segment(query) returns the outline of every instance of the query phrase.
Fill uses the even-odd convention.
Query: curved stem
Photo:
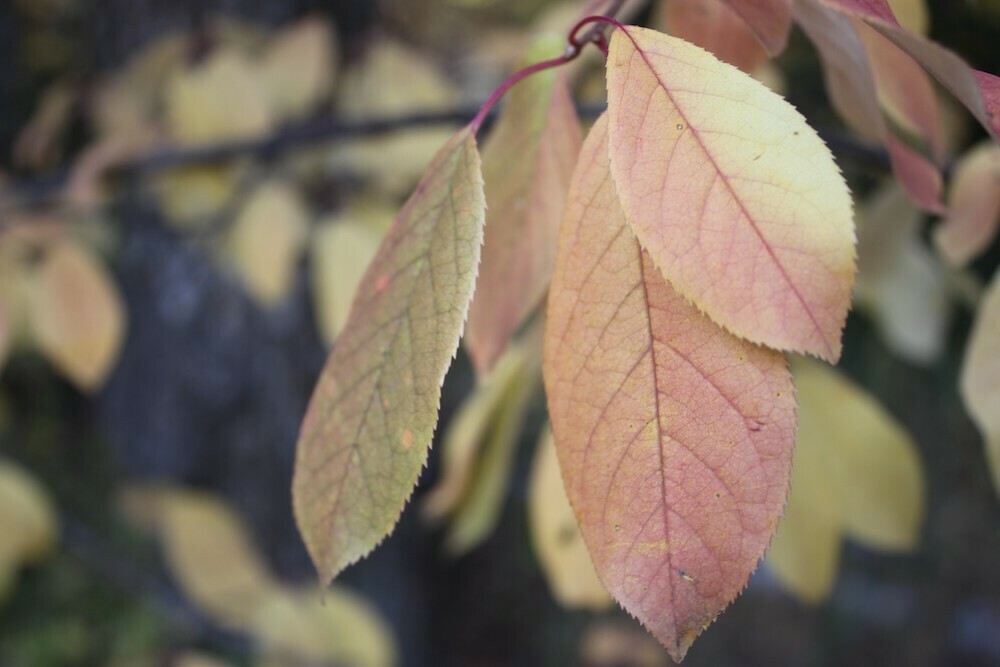
[[[534,64],[516,72],[506,79],[487,99],[469,125],[472,133],[476,134],[492,108],[512,86],[534,73],[566,64],[577,58],[584,46],[589,43],[595,43],[607,58],[608,52],[608,39],[602,30],[607,26],[620,27],[620,23],[612,17],[624,6],[624,0],[613,0],[605,15],[588,16],[577,22],[568,35],[568,45],[565,53],[559,57]],[[579,31],[588,25],[592,26],[582,36],[578,36]]]
[[[563,56],[537,63],[516,72],[503,82],[491,95],[482,106],[477,114],[470,124],[471,129],[474,135],[478,131],[482,123],[492,108],[506,92],[511,87],[526,77],[543,70],[563,65],[574,59],[579,54],[579,49],[571,45]]]

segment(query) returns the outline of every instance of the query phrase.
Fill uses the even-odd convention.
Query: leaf
[[[995,488],[1000,494],[1000,272],[998,272],[983,296],[967,346],[961,372],[960,385],[961,395],[967,409],[983,436],[987,459]]]
[[[986,140],[964,154],[956,164],[948,194],[948,215],[934,231],[934,241],[943,258],[952,266],[963,267],[984,252],[993,241],[1000,226],[1000,147],[994,141]]]
[[[475,476],[477,464],[492,434],[497,414],[501,411],[505,398],[517,381],[530,355],[527,347],[524,343],[511,346],[500,360],[490,375],[483,379],[448,424],[444,434],[441,454],[442,470],[440,480],[423,499],[422,510],[426,517],[433,520],[441,519],[453,513],[459,508],[463,498],[470,492]]]
[[[942,121],[935,88],[927,73],[916,61],[891,41],[874,29],[856,19],[854,24],[865,47],[872,70],[881,104],[891,118],[908,132],[926,143],[939,159],[946,153]]]
[[[924,67],[940,84],[954,95],[996,139],[1000,133],[1000,79],[992,75],[974,70],[951,51],[919,35],[902,28],[896,20],[886,0],[819,0],[825,4],[862,19],[889,39]]]
[[[791,25],[791,10],[794,0],[723,0],[737,13],[741,16],[765,47],[771,56],[777,56],[785,49]]]
[[[514,348],[510,350],[519,356],[514,374],[508,380],[483,433],[484,438],[472,477],[450,520],[445,542],[446,549],[453,555],[463,555],[483,543],[492,533],[500,517],[521,430],[538,382],[541,352],[541,337],[535,335],[520,343],[524,348],[523,353]]]
[[[395,214],[395,210],[378,202],[355,201],[343,211],[320,222],[314,230],[311,244],[312,290],[320,331],[328,345],[332,345],[345,324],[358,286]]]
[[[309,662],[338,664],[347,667],[388,667],[396,663],[393,637],[374,608],[358,596],[341,587],[333,587],[323,592],[291,588],[275,579],[253,546],[237,516],[223,501],[208,495],[170,487],[141,487],[129,489],[123,499],[126,511],[136,519],[157,529],[163,541],[169,566],[188,598],[215,621],[232,630],[249,633],[256,642],[265,664],[284,667]]]
[[[267,96],[261,94],[260,77],[250,62],[234,48],[219,48],[203,62],[184,71],[177,72],[168,80],[164,94],[168,123],[173,137],[182,145],[193,145],[223,140],[247,139],[263,134],[273,126],[274,121]]]
[[[478,376],[484,377],[504,352],[511,338],[540,301],[550,281],[554,263],[559,220],[563,210],[570,177],[581,143],[581,130],[566,81],[557,71],[550,69],[536,74],[512,89],[502,113],[483,150],[483,164],[486,199],[489,205],[484,249],[476,291],[470,310],[465,342]],[[564,38],[550,36],[538,40],[529,50],[523,62],[525,66],[561,55],[565,48]]]
[[[619,207],[607,161],[607,117],[602,117],[590,132],[572,182],[549,301],[544,361],[549,410],[566,488],[597,572],[608,591],[661,641],[675,659],[681,659],[697,635],[737,596],[764,552],[780,516],[787,489],[795,425],[793,388],[783,355],[738,339],[717,326],[670,287],[632,236]]]
[[[792,107],[757,81],[683,41],[640,28],[624,26],[612,35],[608,72],[611,167],[625,214],[639,241],[672,286],[725,328],[751,341],[786,350],[805,351],[831,361],[838,359],[854,273],[854,236],[850,194],[826,146]]]
[[[94,391],[102,385],[115,364],[124,338],[125,318],[118,291],[107,272],[89,252],[74,242],[60,242],[46,251],[45,255],[30,284],[30,294],[27,304],[27,318],[36,347],[56,369],[83,391]]]
[[[768,59],[767,51],[744,20],[730,5],[720,0],[671,0],[661,5],[665,23],[669,33],[712,52],[717,58],[750,74]]]
[[[580,663],[589,667],[665,667],[673,664],[655,641],[632,626],[617,621],[599,620],[590,624],[582,633],[580,652]]]
[[[890,9],[900,25],[911,32],[923,35],[928,33],[930,25],[930,20],[925,0],[888,0]]]
[[[601,583],[595,571],[564,487],[551,430],[546,428],[537,445],[528,491],[528,511],[533,545],[554,597],[563,607],[601,610],[610,606],[611,598]]]
[[[277,180],[263,182],[250,194],[228,232],[225,242],[225,250],[229,260],[253,297],[266,306],[273,306],[286,298],[294,285],[295,270],[306,242],[308,231],[307,211],[297,191],[288,184]]]
[[[24,564],[34,562],[51,552],[57,540],[57,517],[54,505],[47,492],[29,472],[4,459],[0,459],[0,534],[4,535],[0,543],[0,600],[5,596],[19,567]]]
[[[938,167],[893,135],[889,129],[878,104],[878,91],[866,51],[855,25],[850,18],[813,0],[802,0],[795,3],[794,18],[807,34],[819,51],[826,85],[832,104],[842,118],[864,138],[885,144],[895,173],[912,198],[926,210],[934,212],[944,211],[941,202],[942,178]]]
[[[138,508],[154,526],[162,539],[169,567],[188,599],[217,622],[233,630],[247,631],[254,621],[255,613],[268,598],[276,594],[280,585],[273,577],[246,533],[239,519],[227,505],[208,495],[166,487],[139,488],[129,489],[125,499],[135,517]]]
[[[840,500],[826,468],[827,460],[821,447],[815,446],[816,432],[803,433],[804,419],[804,407],[800,398],[800,428],[791,472],[791,489],[784,513],[764,562],[782,586],[806,603],[815,604],[827,598],[834,587],[839,566],[842,537],[841,517],[837,508]],[[810,438],[810,444],[803,445],[805,438]]]
[[[858,210],[859,246],[859,276],[855,293],[857,305],[872,317],[887,347],[911,363],[928,366],[938,360],[943,352],[952,307],[947,275],[920,238],[922,215],[898,185],[890,183],[876,191]]]
[[[365,600],[344,587],[333,586],[320,593],[312,591],[286,592],[268,599],[256,615],[254,633],[260,639],[262,653],[275,657],[262,663],[269,667],[292,667],[305,664],[333,664],[348,667],[390,667],[398,663],[394,639],[390,630],[375,608]]]
[[[226,166],[194,166],[171,170],[156,179],[156,190],[164,215],[169,223],[184,231],[204,226],[221,213],[234,197],[243,170],[242,165],[228,165]]]
[[[441,383],[456,350],[473,289],[480,250],[485,210],[478,151],[468,126],[451,138],[430,164],[420,184],[395,221],[361,283],[347,323],[326,364],[305,417],[297,448],[293,500],[299,529],[323,581],[333,578],[340,570],[369,552],[394,526],[424,464],[436,422]]]
[[[330,93],[334,82],[337,52],[334,35],[326,21],[314,17],[301,20],[281,30],[274,38],[263,55],[260,63],[261,75],[271,108],[276,116],[283,119],[300,116],[310,111]]]
[[[792,476],[792,488],[785,513],[767,561],[779,580],[801,599],[813,603],[824,599],[833,588],[842,534],[880,551],[899,552],[912,551],[917,545],[924,514],[925,483],[920,460],[910,435],[865,391],[828,367],[803,359],[793,367],[799,403],[799,430]]]
[[[454,86],[425,55],[395,40],[381,37],[375,39],[365,58],[357,64],[346,69],[338,86],[336,113],[346,120],[370,120],[374,118],[389,118],[420,113],[451,110],[458,101],[458,95]],[[410,190],[439,148],[453,134],[451,129],[428,127],[388,134],[384,136],[351,142],[333,155],[334,166],[373,180],[382,191],[402,195]]]

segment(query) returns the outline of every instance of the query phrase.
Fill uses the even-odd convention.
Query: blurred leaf
[[[888,116],[904,129],[929,147],[936,158],[943,159],[945,150],[944,128],[939,107],[937,91],[931,78],[919,63],[885,36],[858,19],[854,19],[853,24],[864,45],[876,85],[878,100]]]
[[[665,667],[676,664],[670,661],[662,647],[646,633],[631,625],[625,625],[616,622],[598,621],[588,626],[582,635],[580,651],[581,663],[589,667]]]
[[[686,40],[711,52],[721,60],[750,73],[767,60],[768,55],[762,44],[744,20],[726,3],[721,0],[669,0],[660,4],[663,23],[670,34]]]
[[[441,448],[442,472],[439,481],[423,498],[421,510],[428,519],[441,519],[455,512],[464,496],[468,494],[475,475],[476,467],[488,439],[493,435],[492,428],[507,395],[515,385],[519,385],[518,376],[522,374],[529,355],[528,347],[522,343],[511,347],[498,363],[491,374],[482,380],[448,423]]]
[[[955,166],[948,194],[948,214],[934,232],[934,240],[943,258],[952,266],[963,267],[984,252],[994,240],[1000,227],[1000,147],[993,140],[985,140],[962,155]]]
[[[979,428],[985,442],[987,460],[995,488],[1000,495],[1000,272],[997,272],[982,298],[965,353],[960,382],[961,395],[968,411]]]
[[[926,0],[888,0],[888,4],[899,23],[905,28],[915,33],[923,35],[928,35],[930,24]]]
[[[313,395],[300,432],[293,485],[293,501],[298,528],[324,583],[374,548],[393,529],[427,459],[436,422],[442,381],[455,353],[472,296],[479,258],[485,213],[480,157],[469,125],[455,134],[438,152],[415,191],[396,218],[360,284],[348,321],[328,360]]]
[[[314,109],[329,93],[333,87],[336,68],[337,48],[334,35],[326,21],[315,17],[302,20],[284,29],[276,35],[264,54],[260,63],[262,77],[272,110],[278,118],[285,119],[302,115]]]
[[[254,622],[255,634],[259,639],[262,653],[267,657],[260,664],[264,667],[296,667],[304,662],[342,665],[346,667],[390,667],[398,662],[395,644],[391,631],[376,610],[366,600],[335,584],[323,591],[286,592],[270,597],[259,609]]]
[[[231,667],[231,663],[223,661],[213,656],[207,654],[195,652],[185,652],[169,661],[170,667]]]
[[[356,200],[340,212],[323,220],[315,227],[310,244],[312,291],[320,332],[328,345],[332,345],[345,324],[360,280],[374,257],[379,244],[395,215],[395,209],[384,203],[368,200]]]
[[[289,184],[275,179],[261,184],[246,200],[228,232],[225,242],[226,254],[252,295],[264,305],[271,306],[285,299],[293,286],[296,268],[305,245],[309,228],[308,214],[298,192]]]
[[[554,69],[536,74],[512,89],[495,128],[483,148],[483,172],[488,209],[483,254],[465,333],[464,342],[479,377],[484,377],[504,352],[510,339],[540,302],[551,279],[554,264],[559,227],[572,172],[582,141],[579,123],[565,78]],[[550,35],[535,41],[520,65],[525,66],[561,55],[565,49],[565,38]]]
[[[183,145],[203,144],[224,140],[246,139],[264,134],[273,126],[274,122],[267,95],[261,94],[262,78],[247,58],[233,48],[219,48],[201,63],[176,72],[166,82],[165,101],[169,126],[173,138]]]
[[[0,601],[4,598],[19,567],[23,564],[35,562],[50,552],[56,543],[58,530],[56,509],[47,491],[29,472],[6,460],[0,458],[0,540]]]
[[[858,207],[857,218],[859,257],[859,273],[855,296],[858,306],[873,318],[887,347],[911,363],[927,365],[936,361],[943,351],[951,313],[951,298],[944,270],[924,245],[919,235],[923,216],[897,183],[891,182],[883,186]]]
[[[80,245],[65,240],[47,249],[41,262],[30,281],[30,297],[27,303],[27,316],[34,343],[42,354],[64,375],[82,390],[93,391],[100,387],[115,364],[125,334],[125,317],[122,303],[115,284],[99,261]]]
[[[793,368],[799,404],[799,435],[793,464],[792,485],[786,508],[767,561],[779,580],[804,601],[816,603],[828,595],[835,579],[841,534],[877,550],[895,552],[912,551],[917,545],[925,507],[925,482],[920,460],[910,435],[870,395],[833,370],[814,361],[800,359]]]
[[[241,165],[219,166],[192,166],[169,170],[157,178],[156,189],[166,220],[180,229],[189,229],[205,226],[229,204],[233,198],[242,173]]]
[[[541,330],[535,327],[519,344],[509,350],[513,358],[514,371],[506,381],[485,423],[481,424],[480,443],[471,477],[450,519],[445,542],[446,550],[453,555],[463,555],[483,543],[492,532],[500,516],[510,476],[511,468],[527,410],[538,386],[541,360]]]
[[[162,539],[170,568],[188,598],[213,619],[229,628],[246,631],[252,627],[258,611],[266,600],[277,594],[279,586],[256,551],[238,518],[228,506],[208,495],[165,487],[131,488],[125,500],[133,517],[152,523]]]
[[[610,607],[612,599],[599,580],[582,537],[578,523],[565,491],[553,438],[550,430],[547,426],[537,445],[528,492],[528,505],[532,542],[555,599],[564,607],[600,610]]]
[[[379,37],[374,41],[364,59],[345,70],[338,88],[336,111],[344,120],[370,120],[430,112],[451,110],[459,98],[455,88],[425,55],[387,37]],[[349,142],[333,154],[334,166],[373,179],[376,185],[388,193],[402,195],[409,191],[442,144],[453,134],[454,129],[432,127],[400,130],[378,137]]]
[[[153,527],[159,532],[166,551],[168,564],[188,598],[216,621],[231,629],[250,633],[257,643],[262,665],[277,667],[297,667],[305,662],[333,663],[347,667],[386,667],[395,664],[395,646],[391,633],[377,612],[363,599],[341,587],[333,587],[324,592],[291,588],[275,579],[253,546],[238,517],[222,500],[208,495],[169,487],[137,487],[129,490],[123,498],[125,509],[135,520]]]

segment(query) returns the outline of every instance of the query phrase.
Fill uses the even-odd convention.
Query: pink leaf
[[[664,19],[669,33],[710,51],[721,60],[750,73],[767,59],[767,53],[760,42],[744,20],[727,4],[720,0],[672,0],[662,4]]]
[[[774,348],[808,352],[831,361],[838,359],[854,273],[854,234],[850,193],[826,146],[793,107],[757,81],[686,42],[642,28],[623,26],[613,34],[608,64],[609,122],[612,171],[625,214],[639,241],[671,284],[717,322],[737,335]]]
[[[767,50],[772,57],[781,53],[786,48],[791,22],[791,9],[793,0],[724,0],[736,13],[740,15]]]
[[[572,183],[549,300],[544,369],[553,429],[567,491],[600,579],[611,594],[661,641],[676,660],[681,660],[697,635],[739,594],[767,547],[779,519],[787,491],[795,428],[793,385],[783,355],[736,338],[703,316],[667,283],[634,238],[620,208],[609,169],[606,117],[600,118],[586,140]]]

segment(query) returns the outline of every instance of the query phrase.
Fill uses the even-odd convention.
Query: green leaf
[[[295,516],[307,547],[324,581],[330,580],[345,567],[365,555],[392,530],[426,460],[437,418],[442,380],[456,351],[473,290],[483,232],[485,205],[479,155],[473,133],[467,127],[455,134],[433,159],[417,189],[397,217],[360,285],[346,325],[328,360],[304,419],[298,446],[293,491]]]

